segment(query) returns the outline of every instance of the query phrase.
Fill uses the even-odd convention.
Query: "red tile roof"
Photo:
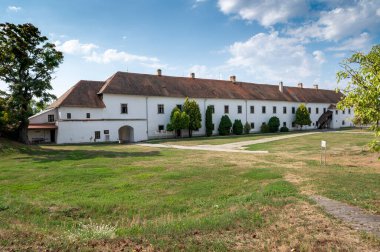
[[[58,127],[54,124],[29,124],[28,129],[54,129]]]
[[[65,92],[65,93],[49,106],[49,108],[54,108],[63,106],[64,107],[77,107],[98,108],[104,108],[105,106],[102,100],[97,94],[100,88],[104,85],[104,81],[92,81],[82,80]]]
[[[235,82],[220,80],[202,79],[198,78],[163,76],[121,72],[117,72],[104,82],[96,81],[80,81],[54,102],[50,107],[51,108],[63,106],[101,108],[106,107],[100,97],[101,94],[118,94],[148,96],[176,97],[205,98],[228,99],[261,100],[281,101],[313,103],[336,103],[341,99],[342,94],[331,90],[315,89],[316,88],[283,87],[283,92],[280,92],[278,85],[260,84],[241,82]]]
[[[117,72],[105,82],[104,86],[100,89],[99,93],[110,94],[121,94],[151,96],[181,97],[202,98],[233,99],[260,100],[286,101],[303,102],[328,103],[336,103],[341,99],[342,94],[331,90],[327,90],[308,88],[288,87],[284,86],[283,92],[280,92],[278,85],[258,84],[242,82],[235,82],[220,80],[203,79],[186,77],[182,77],[162,76],[121,72]]]

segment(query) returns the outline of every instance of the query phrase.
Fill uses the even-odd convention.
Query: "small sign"
[[[322,148],[326,148],[327,146],[327,142],[323,140],[321,142],[321,146]]]

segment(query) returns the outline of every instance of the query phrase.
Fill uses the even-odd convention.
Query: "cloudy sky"
[[[299,81],[310,87],[314,84],[319,84],[323,88],[337,88],[335,75],[339,69],[339,63],[355,51],[368,51],[372,45],[380,43],[380,0],[313,0],[265,0],[127,0],[123,1],[101,0],[0,0],[0,22],[23,23],[33,23],[65,54],[64,62],[56,72],[53,82],[54,94],[60,95],[80,79],[95,80],[104,80],[117,71],[123,71],[154,74],[157,68],[161,68],[164,75],[187,76],[194,71],[197,77],[220,79],[228,79],[230,75],[236,75],[239,81],[276,84],[280,81],[289,86],[295,86]],[[0,83],[1,90],[6,87],[5,83]]]

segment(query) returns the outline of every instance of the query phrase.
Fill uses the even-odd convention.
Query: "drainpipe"
[[[147,124],[146,128],[147,126],[146,130],[147,140],[149,139],[148,128],[149,130],[148,124],[148,120],[149,122],[148,117],[148,97],[146,97],[146,126]]]
[[[247,119],[248,121],[247,116],[247,100],[245,100],[246,108],[246,122],[248,122]],[[244,125],[245,125],[245,124],[244,123]]]

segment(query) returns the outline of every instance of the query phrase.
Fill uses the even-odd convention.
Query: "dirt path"
[[[245,146],[256,144],[265,143],[285,139],[297,137],[314,134],[321,133],[319,132],[309,132],[307,133],[302,133],[272,137],[265,138],[261,139],[247,141],[243,141],[232,143],[217,145],[203,145],[187,146],[167,144],[153,144],[143,143],[137,145],[149,147],[167,148],[171,148],[187,150],[198,150],[213,151],[242,153],[259,154],[264,154],[269,152],[264,150],[262,151],[251,151],[245,150]]]
[[[318,205],[323,207],[327,212],[335,217],[340,219],[350,224],[355,229],[364,231],[372,233],[380,237],[380,216],[376,215],[370,214],[361,209],[357,207],[348,205],[349,204],[344,203],[321,196],[317,195],[314,195],[310,197],[315,200]]]

